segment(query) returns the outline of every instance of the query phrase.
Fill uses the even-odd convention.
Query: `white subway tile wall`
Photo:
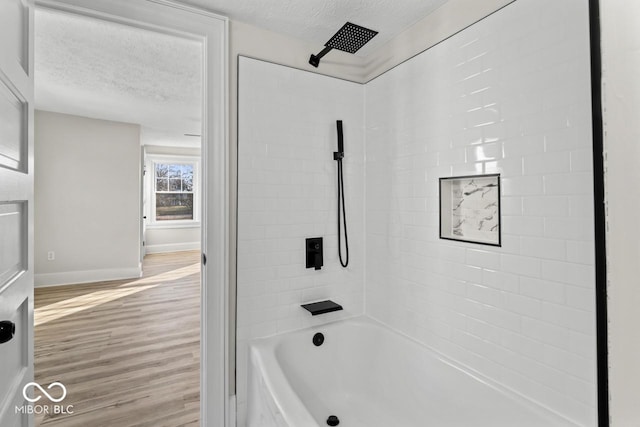
[[[247,344],[249,340],[324,323],[345,317],[363,314],[364,308],[364,89],[362,85],[248,58],[239,57],[239,113],[237,305],[237,382],[238,426],[245,426],[247,371]],[[341,268],[337,253],[337,167],[332,155],[337,149],[336,120],[343,120],[345,156],[343,163],[347,221],[350,251],[348,268]],[[309,237],[324,237],[324,265],[320,271],[305,268],[305,240]],[[345,307],[343,311],[312,317],[299,304],[323,299],[331,299]]]
[[[588,10],[586,1],[520,0],[381,76],[366,85],[366,313],[525,396],[583,426],[596,426],[594,252]],[[502,175],[502,247],[498,248],[438,239],[438,177],[498,172]]]

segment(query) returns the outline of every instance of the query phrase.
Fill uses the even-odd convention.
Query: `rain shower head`
[[[318,67],[321,58],[333,49],[339,50],[353,54],[356,52],[377,34],[379,32],[348,22],[338,31],[337,31],[325,45],[325,48],[317,55],[311,55],[309,63],[315,67]]]

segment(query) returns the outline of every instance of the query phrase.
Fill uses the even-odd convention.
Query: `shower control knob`
[[[15,323],[8,321],[0,321],[0,344],[10,341],[14,337],[15,333]]]

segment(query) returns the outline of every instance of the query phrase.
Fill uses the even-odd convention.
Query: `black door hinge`
[[[205,253],[202,253],[202,264],[205,265],[206,265],[207,261],[207,258]]]

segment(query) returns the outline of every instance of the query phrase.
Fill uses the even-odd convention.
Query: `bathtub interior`
[[[292,390],[319,426],[324,426],[329,415],[338,415],[341,425],[357,427],[390,426],[423,426],[428,419],[428,425],[455,426],[520,426],[529,427],[574,425],[524,401],[516,399],[476,377],[421,345],[389,329],[365,316],[325,326],[287,334],[278,338],[272,348],[276,364]],[[317,347],[311,342],[315,332],[321,332],[326,336],[323,345]]]

